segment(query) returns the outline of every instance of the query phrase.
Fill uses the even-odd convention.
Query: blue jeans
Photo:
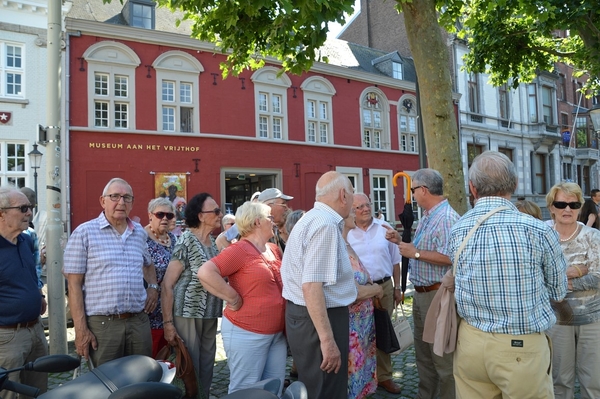
[[[286,369],[287,345],[283,332],[272,334],[260,334],[251,332],[238,327],[231,323],[227,318],[223,316],[221,324],[221,333],[230,373],[229,393],[235,392],[259,381],[270,378],[278,378],[281,382],[279,397],[283,386]]]

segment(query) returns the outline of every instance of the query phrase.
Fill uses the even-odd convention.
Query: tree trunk
[[[397,0],[403,12],[406,30],[419,82],[421,116],[423,120],[424,134],[427,150],[427,156],[429,167],[438,170],[444,178],[444,192],[453,208],[460,214],[466,213],[467,208],[463,165],[460,151],[460,141],[452,97],[452,86],[448,48],[442,35],[435,8],[435,0],[413,0],[409,3],[405,3],[401,0]]]

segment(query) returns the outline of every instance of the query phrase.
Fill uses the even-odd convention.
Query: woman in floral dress
[[[372,283],[371,278],[352,248],[346,241],[346,245],[354,272],[355,281],[357,285],[358,295],[356,301],[349,306],[349,323],[350,329],[348,368],[348,399],[355,399],[365,398],[376,391],[377,387],[376,366],[376,353],[375,330],[373,310],[373,297],[382,298],[383,290],[379,285]],[[353,212],[345,220],[343,232],[344,239],[347,239],[347,235],[350,230],[356,227]]]

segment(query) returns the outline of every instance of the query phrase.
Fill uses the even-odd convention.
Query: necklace
[[[560,232],[559,235],[559,241],[561,242],[565,242],[570,240],[575,236],[579,229],[579,225],[577,223],[576,228],[574,231],[568,238],[564,239],[560,238]],[[555,231],[557,231],[555,226],[553,226]]]
[[[157,240],[163,245],[168,246],[170,241],[170,238],[167,233],[166,237],[167,235],[166,241],[165,239],[161,239],[157,233],[153,230],[151,226],[148,227],[156,239]]]

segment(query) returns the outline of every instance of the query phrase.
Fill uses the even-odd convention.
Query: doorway
[[[223,203],[223,214],[230,213],[235,214],[237,208],[247,201],[250,201],[252,194],[258,191],[262,191],[268,188],[275,187],[281,188],[281,170],[250,169],[246,168],[238,168],[234,169],[222,169],[221,172],[222,177],[221,181],[225,183],[221,185],[221,196]]]

